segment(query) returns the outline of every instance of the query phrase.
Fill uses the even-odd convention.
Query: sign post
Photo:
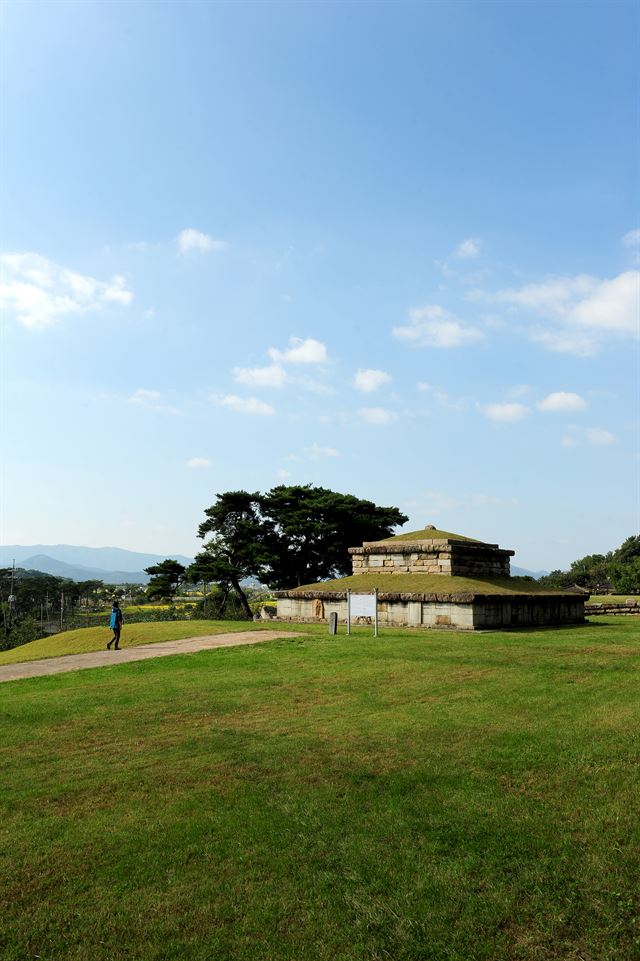
[[[374,625],[374,636],[377,637],[378,635],[378,589],[376,586],[374,594],[375,601],[374,602],[375,606]]]
[[[374,593],[352,593],[351,590],[347,590],[347,634],[350,634],[351,624],[351,618],[366,618],[373,621],[374,627],[374,636],[378,637],[378,591],[376,587]]]

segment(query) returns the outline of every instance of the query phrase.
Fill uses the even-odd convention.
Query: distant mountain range
[[[150,577],[144,573],[144,568],[157,564],[170,557],[187,566],[193,559],[180,554],[162,555],[135,552],[113,547],[95,548],[67,545],[9,545],[0,547],[0,566],[9,567],[15,558],[16,566],[29,570],[34,570],[79,581],[96,579],[108,584],[132,583],[147,584]]]
[[[536,572],[514,566],[511,566],[511,572],[512,576],[530,576],[537,580],[542,577],[547,575],[549,572],[546,570],[541,570]]]
[[[29,546],[9,545],[0,547],[0,567],[9,567],[14,559],[17,567],[38,571],[78,581],[99,579],[108,584],[126,583],[147,584],[150,577],[143,570],[170,557],[187,566],[194,560],[181,554],[161,555],[135,552],[113,547],[97,548],[67,545],[35,545]],[[531,576],[537,579],[549,572],[545,571],[535,572],[512,565],[511,572],[514,576]]]

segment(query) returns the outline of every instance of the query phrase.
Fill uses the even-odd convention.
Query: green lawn
[[[373,543],[387,544],[405,541],[408,542],[415,541],[440,539],[462,541],[478,544],[483,542],[465,536],[436,529],[421,529],[417,531],[406,532],[395,535]]]
[[[573,593],[569,590],[548,589],[534,580],[522,577],[488,578],[478,578],[437,574],[408,573],[398,574],[383,571],[359,574],[333,580],[293,588],[285,593],[289,596],[317,591],[324,593],[331,592],[361,591],[378,589],[380,593],[418,593],[428,595],[448,596],[458,594],[501,594],[505,595],[558,594]]]
[[[191,622],[179,621],[154,622],[127,624],[123,627],[120,644],[123,648],[158,642],[223,633],[251,630],[263,630],[271,628],[269,622],[237,621],[211,621],[200,620]],[[101,626],[65,631],[0,653],[0,665],[70,654],[83,653],[104,649],[113,636],[113,632],[107,627]],[[277,629],[295,630],[293,625],[276,625]]]
[[[640,603],[640,595],[627,595],[623,594],[621,595],[591,595],[590,599],[588,603],[625,603],[627,600],[635,603]]]
[[[479,635],[386,631],[376,640],[367,632],[330,638],[325,629],[305,637],[0,684],[0,956],[3,961],[286,961],[629,961],[639,957],[640,637],[632,619],[600,618],[586,627]]]

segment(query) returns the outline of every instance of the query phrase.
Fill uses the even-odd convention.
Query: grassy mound
[[[383,961],[578,961],[627,961],[638,956],[640,827],[637,812],[640,727],[637,699],[640,640],[633,622],[611,618],[583,628],[479,635],[393,632],[301,638],[3,684],[0,813],[0,954],[5,961],[37,957],[62,961]]]
[[[567,594],[566,590],[551,590],[540,585],[537,581],[519,577],[490,578],[485,579],[437,574],[408,573],[404,574],[380,573],[366,573],[299,587],[287,593],[303,593],[312,591],[329,592],[343,592],[349,589],[360,592],[373,591],[376,587],[380,593],[407,593],[449,595],[454,594],[500,594],[504,595],[541,594]]]
[[[402,541],[444,540],[446,539],[478,544],[483,542],[461,535],[449,532],[433,529],[425,529],[416,531],[398,534],[373,543],[387,544]]]
[[[246,621],[200,621],[157,622],[139,623],[124,626],[121,637],[121,644],[123,648],[154,643],[230,632],[265,629],[265,623]],[[0,652],[0,665],[80,653],[103,650],[114,633],[107,627],[89,627],[59,633],[50,637],[42,638],[8,651]],[[277,625],[282,627],[287,630],[287,625]]]

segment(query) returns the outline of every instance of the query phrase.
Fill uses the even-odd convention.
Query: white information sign
[[[377,592],[365,594],[347,591],[347,633],[350,634],[352,618],[367,618],[373,620],[375,637],[378,634]]]
[[[356,594],[350,593],[350,613],[353,618],[362,617],[369,617],[374,618],[376,613],[376,594]]]

